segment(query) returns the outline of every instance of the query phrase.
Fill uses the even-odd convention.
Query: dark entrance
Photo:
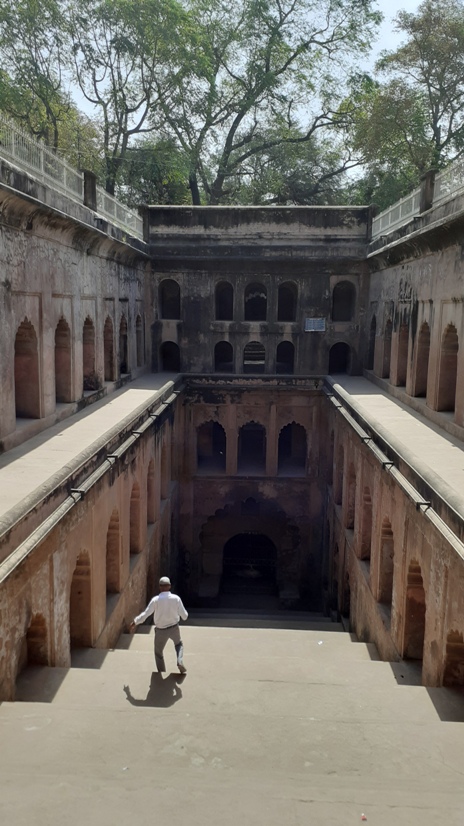
[[[249,531],[234,536],[224,545],[223,556],[223,571],[221,585],[222,594],[273,595],[277,593],[276,578],[276,548],[274,544],[266,535]]]

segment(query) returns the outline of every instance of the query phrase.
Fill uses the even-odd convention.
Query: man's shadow
[[[182,698],[182,691],[179,684],[184,681],[184,675],[171,673],[164,678],[162,673],[154,672],[152,674],[149,690],[145,699],[139,699],[133,696],[128,685],[124,685],[124,691],[127,699],[132,705],[142,707],[158,707],[165,708],[169,707]]]

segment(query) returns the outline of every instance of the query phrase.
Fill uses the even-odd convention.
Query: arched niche
[[[267,291],[265,286],[260,283],[253,283],[246,286],[244,296],[244,315],[245,321],[265,321],[267,317]]]
[[[216,320],[220,320],[229,321],[233,320],[233,303],[234,293],[232,284],[228,282],[219,282],[215,288],[215,316]]]
[[[246,344],[244,348],[243,359],[243,373],[265,373],[265,349],[263,344],[258,341],[251,341]]]
[[[218,422],[210,421],[204,423],[197,428],[197,469],[199,473],[203,473],[224,472],[226,468],[226,435],[222,426]]]
[[[144,336],[143,321],[141,316],[137,314],[135,328],[136,326],[136,366],[141,367],[144,362]]]
[[[429,361],[430,351],[430,328],[427,322],[422,322],[417,339],[416,349],[415,368],[413,380],[413,396],[420,397],[426,398],[427,394]]]
[[[355,315],[356,297],[356,289],[353,283],[348,281],[342,281],[337,283],[334,287],[332,295],[332,321],[339,322],[348,322],[353,320]]]
[[[377,324],[375,315],[373,315],[370,325],[369,332],[368,353],[366,366],[368,370],[373,370],[374,368],[375,349],[376,335],[376,330]]]
[[[296,321],[296,315],[298,292],[296,285],[291,282],[287,282],[280,285],[278,291],[278,321],[291,322]]]
[[[452,324],[448,324],[443,334],[441,343],[439,367],[438,385],[437,406],[437,411],[454,411],[455,407],[456,388],[457,380],[457,370],[459,343],[456,327]]]
[[[284,341],[277,344],[276,355],[276,373],[281,374],[294,374],[294,365],[295,349],[293,343],[288,341]]]
[[[238,473],[242,474],[263,473],[266,468],[266,431],[263,425],[253,421],[242,426],[239,431],[238,440],[238,458],[237,465]]]
[[[162,319],[180,319],[180,287],[178,283],[172,279],[164,279],[159,285],[159,298],[160,314]]]
[[[115,508],[111,515],[108,527],[106,541],[106,594],[119,593],[121,589],[121,545],[119,512]]]
[[[234,357],[232,344],[227,341],[222,341],[215,344],[214,355],[214,368],[215,372],[226,372],[230,373],[233,372],[234,366]]]
[[[299,476],[305,475],[306,470],[307,448],[307,442],[306,429],[301,425],[293,422],[283,427],[279,434],[278,449],[278,475]]]
[[[329,374],[344,374],[349,372],[351,365],[351,348],[346,342],[337,342],[331,347],[329,355]]]
[[[176,343],[169,341],[161,343],[160,350],[160,368],[162,372],[180,372],[181,364],[179,347]]]
[[[40,385],[38,343],[35,328],[26,317],[18,328],[15,339],[14,371],[16,416],[22,418],[40,418]]]
[[[90,558],[88,552],[82,551],[78,556],[72,578],[70,592],[69,622],[70,626],[70,644],[72,648],[88,647],[92,645],[92,587]]]
[[[130,554],[136,554],[140,553],[142,549],[141,536],[141,493],[139,484],[135,481],[131,489],[130,503]]]
[[[93,320],[89,316],[84,320],[83,331],[83,391],[93,391],[99,389],[100,383],[96,373],[95,360],[95,328]]]
[[[104,380],[107,382],[113,382],[115,379],[115,369],[114,346],[114,331],[113,322],[110,316],[107,316],[105,320],[103,337],[104,341]]]
[[[121,376],[129,373],[128,343],[128,327],[125,315],[122,315],[119,328],[119,349],[120,371]]]
[[[71,336],[70,328],[65,318],[61,317],[55,329],[55,395],[57,403],[64,403],[72,401],[72,389],[71,385],[72,365]]]

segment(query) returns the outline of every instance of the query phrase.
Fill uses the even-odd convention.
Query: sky
[[[379,38],[373,50],[376,56],[384,49],[395,49],[400,43],[402,38],[400,34],[393,31],[393,25],[392,21],[398,11],[403,10],[409,12],[415,12],[420,4],[418,0],[378,0],[378,8],[384,16],[384,21],[380,29]]]

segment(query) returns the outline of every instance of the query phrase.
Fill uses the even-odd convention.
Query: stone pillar
[[[429,169],[421,178],[420,205],[420,212],[421,214],[431,208],[433,204],[434,194],[434,190],[436,171],[435,169]]]
[[[92,172],[88,170],[83,170],[84,182],[84,205],[94,211],[97,211],[97,193],[96,189],[97,185],[97,176]]]

